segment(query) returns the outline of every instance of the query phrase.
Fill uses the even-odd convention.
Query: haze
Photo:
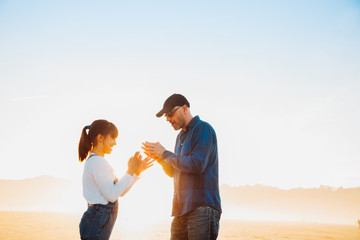
[[[2,129],[0,142],[1,158],[0,179],[22,179],[45,175],[49,175],[80,182],[83,165],[77,161],[77,146],[82,128],[96,119],[105,118],[115,123],[119,129],[118,144],[108,159],[119,175],[124,174],[127,159],[140,148],[142,141],[160,141],[166,148],[173,150],[176,133],[164,119],[156,119],[155,114],[162,106],[164,100],[173,93],[182,93],[189,99],[192,113],[211,123],[217,132],[220,158],[220,183],[234,186],[259,184],[287,189],[297,187],[318,187],[322,185],[352,187],[359,186],[360,93],[360,4],[355,1],[195,1],[138,1],[134,2],[116,1],[99,2],[77,1],[50,2],[46,1],[0,1],[0,125]],[[158,167],[150,170],[143,180],[156,182],[166,178]]]

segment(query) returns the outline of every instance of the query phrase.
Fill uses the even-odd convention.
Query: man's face
[[[185,127],[185,115],[183,110],[183,106],[175,106],[170,113],[165,114],[166,120],[167,121],[169,122],[174,129],[174,130],[178,130],[184,127]]]

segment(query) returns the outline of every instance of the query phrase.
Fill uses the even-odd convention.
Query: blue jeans
[[[221,213],[217,210],[211,207],[207,206],[202,206],[182,216],[178,216],[174,217],[171,227],[171,240],[213,240],[217,239],[218,234],[219,230],[219,224]]]
[[[117,217],[118,209],[118,201],[112,203],[108,203],[107,205],[97,204],[93,206],[89,206],[87,210],[83,215],[81,221],[79,225],[80,231],[80,236],[82,240],[109,240],[114,225]]]

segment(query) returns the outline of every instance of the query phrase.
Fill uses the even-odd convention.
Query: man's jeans
[[[171,240],[214,240],[217,238],[219,230],[219,222],[221,213],[217,210],[211,207],[207,206],[203,206],[198,208],[197,208],[191,212],[186,214],[182,216],[178,216],[174,217],[171,227]]]
[[[82,240],[109,240],[114,225],[117,217],[118,209],[118,201],[113,203],[109,203],[106,205],[96,204],[93,206],[89,206],[87,210],[83,215],[81,221],[79,225],[80,231],[80,235]]]

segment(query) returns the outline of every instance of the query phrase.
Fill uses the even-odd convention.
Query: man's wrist
[[[163,158],[163,154],[166,152],[166,148],[165,150],[161,152],[160,156],[161,160]]]
[[[166,150],[165,150],[162,155],[160,160],[159,163],[166,163],[166,160],[169,154],[170,153],[172,153],[170,151]]]

